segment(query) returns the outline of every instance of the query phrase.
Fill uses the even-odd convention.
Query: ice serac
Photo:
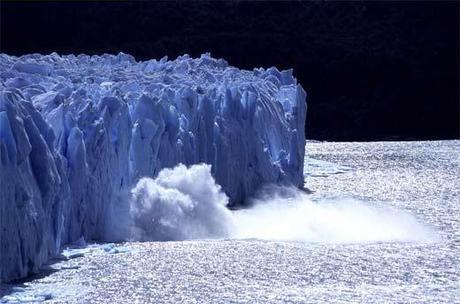
[[[17,57],[0,54],[0,192],[1,196],[0,207],[0,279],[4,281],[24,276],[38,269],[43,262],[59,251],[62,245],[81,238],[105,240],[123,237],[114,233],[113,224],[121,210],[127,210],[126,193],[143,177],[154,177],[164,168],[169,168],[181,163],[188,165],[204,163],[211,165],[211,173],[230,199],[231,204],[241,204],[264,183],[284,183],[302,187],[305,138],[306,94],[293,76],[291,70],[279,71],[275,68],[247,70],[236,69],[221,59],[214,59],[207,53],[195,59],[185,55],[171,61],[166,58],[141,62],[126,54],[94,56],[80,55],[60,56],[54,53],[46,56],[35,54]]]

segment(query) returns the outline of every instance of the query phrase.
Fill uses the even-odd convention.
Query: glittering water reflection
[[[107,250],[100,246],[94,246],[80,257],[56,262],[49,267],[58,271],[23,284],[2,285],[1,292],[9,295],[2,300],[43,300],[47,297],[47,303],[162,303],[166,302],[215,303],[275,303],[284,302],[299,303],[322,302],[338,303],[361,302],[368,303],[415,302],[455,303],[460,297],[460,167],[460,141],[441,141],[437,142],[339,143],[307,143],[308,157],[348,168],[339,174],[333,173],[330,166],[327,172],[306,175],[307,187],[314,191],[310,199],[320,199],[334,197],[354,197],[381,206],[405,210],[413,214],[421,222],[434,227],[441,235],[437,243],[411,242],[393,242],[346,244],[335,244],[246,240],[228,240],[136,243],[117,244]]]

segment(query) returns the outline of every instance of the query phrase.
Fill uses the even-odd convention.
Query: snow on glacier
[[[18,57],[0,54],[0,241],[0,280],[14,279],[35,271],[51,256],[57,254],[63,245],[80,239],[117,240],[126,236],[116,227],[123,213],[131,213],[127,197],[131,189],[142,177],[156,177],[163,168],[171,168],[181,163],[187,166],[203,162],[211,166],[197,176],[205,176],[208,169],[234,206],[245,202],[261,185],[272,183],[302,186],[305,138],[306,95],[289,70],[280,72],[276,68],[247,70],[236,69],[221,59],[214,59],[207,53],[195,59],[185,55],[171,61],[166,58],[141,62],[126,54],[94,56],[80,55],[60,56],[54,53],[46,56],[35,54]],[[159,181],[145,180],[144,186],[162,195],[172,190]],[[188,188],[184,195],[192,195]],[[142,228],[142,217],[137,220]]]

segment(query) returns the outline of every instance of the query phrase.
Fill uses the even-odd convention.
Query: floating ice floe
[[[346,173],[352,169],[349,167],[329,162],[308,157],[305,157],[305,167],[304,174],[307,178],[308,176],[317,177],[326,177],[330,175],[335,174]]]

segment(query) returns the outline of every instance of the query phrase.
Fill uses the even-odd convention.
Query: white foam
[[[132,192],[131,213],[133,223],[132,238],[144,240],[178,240],[204,238],[221,238],[277,240],[335,243],[390,242],[427,242],[436,240],[436,234],[433,230],[418,222],[414,216],[404,211],[380,207],[350,198],[340,198],[316,201],[312,201],[307,194],[295,188],[274,186],[266,189],[253,199],[251,208],[231,212],[226,207],[228,199],[213,179],[208,165],[200,164],[187,168],[182,165],[162,171],[156,179],[145,178],[140,180]]]
[[[311,242],[342,243],[387,242],[419,242],[432,241],[436,239],[436,235],[433,230],[418,222],[414,216],[404,211],[374,206],[369,203],[350,198],[339,198],[316,201],[309,200],[308,195],[294,188],[289,189],[276,187],[267,192],[260,198],[255,200],[253,208],[235,212],[236,229],[235,238],[253,238],[269,240],[291,240]]]
[[[232,226],[232,213],[225,207],[228,203],[228,198],[222,191],[220,186],[216,184],[211,174],[210,165],[200,164],[188,168],[183,165],[179,165],[172,169],[163,169],[155,179],[144,178],[139,181],[132,191],[130,214],[131,214],[133,226],[131,238],[139,240],[177,240],[222,237],[228,237]]]

